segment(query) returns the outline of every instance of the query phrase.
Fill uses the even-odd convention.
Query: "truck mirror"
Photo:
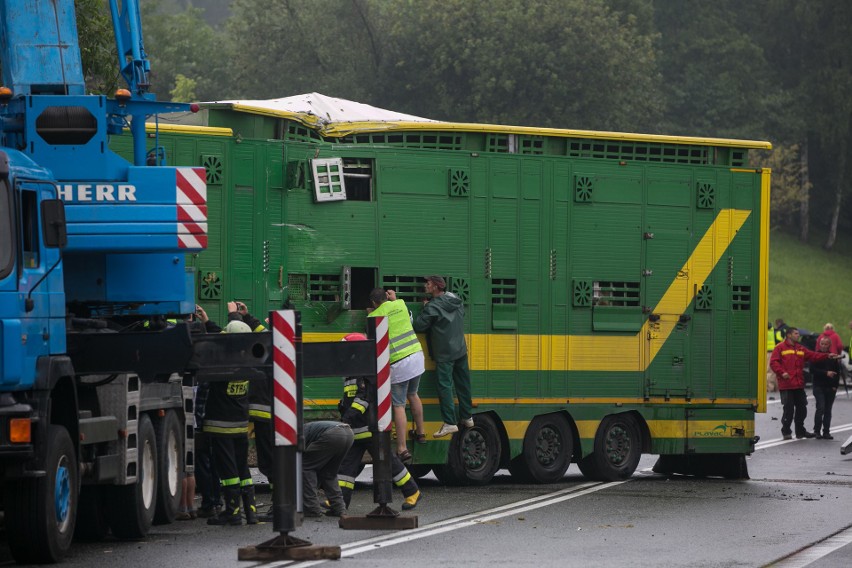
[[[41,202],[41,210],[43,226],[43,238],[45,246],[53,248],[57,247],[61,248],[67,246],[67,233],[64,203],[61,199],[48,199]]]

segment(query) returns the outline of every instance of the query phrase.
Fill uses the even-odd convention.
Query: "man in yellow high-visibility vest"
[[[775,374],[770,367],[769,362],[772,353],[776,345],[775,333],[771,322],[768,322],[768,326],[766,334],[766,384],[767,392],[774,392],[778,391],[777,379]]]
[[[370,292],[369,298],[372,308],[368,317],[384,316],[388,318],[388,331],[390,352],[392,409],[397,441],[397,453],[403,462],[409,461],[412,457],[406,443],[407,432],[406,399],[410,405],[414,426],[411,436],[419,443],[426,443],[422,403],[418,393],[420,378],[425,370],[424,354],[420,343],[412,326],[411,315],[403,300],[397,299],[395,291],[376,288]]]

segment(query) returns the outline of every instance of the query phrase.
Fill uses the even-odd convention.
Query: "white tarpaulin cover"
[[[274,113],[298,114],[315,116],[320,124],[324,125],[343,122],[434,122],[429,119],[388,110],[344,99],[326,96],[319,93],[309,93],[288,97],[265,100],[233,100],[202,103],[202,105],[214,105],[229,104],[244,110],[252,109]]]

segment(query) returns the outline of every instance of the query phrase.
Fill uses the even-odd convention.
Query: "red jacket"
[[[779,390],[803,389],[805,385],[803,374],[804,361],[819,361],[829,358],[830,352],[814,352],[799,344],[795,344],[786,339],[775,347],[770,358],[770,367],[777,377]],[[785,372],[790,376],[786,379],[782,378]]]
[[[818,337],[816,347],[819,348],[819,343],[823,337],[827,337],[831,340],[830,352],[836,354],[841,354],[843,350],[844,346],[842,341],[839,335],[833,330],[826,330]]]

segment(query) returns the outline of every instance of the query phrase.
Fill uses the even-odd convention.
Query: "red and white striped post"
[[[389,335],[388,336],[389,327],[388,318],[384,316],[375,316],[376,332],[377,384],[377,428],[379,432],[391,431],[392,416],[390,370]]]
[[[274,453],[273,530],[280,533],[290,532],[301,525],[302,497],[301,457],[299,444],[302,407],[301,394],[301,327],[298,314],[292,310],[280,310],[271,312],[273,356],[273,397]]]
[[[295,330],[295,312],[290,310],[280,310],[274,312],[272,317],[273,337],[273,393],[275,442],[275,446],[297,446],[298,413],[297,400]]]
[[[371,403],[371,428],[376,428],[372,437],[373,475],[374,502],[380,505],[378,510],[385,511],[388,503],[392,502],[393,496],[392,458],[390,434],[392,421],[392,409],[390,391],[389,321],[386,316],[368,317],[368,335],[376,340],[376,362],[375,399]],[[374,384],[371,377],[370,384]]]

